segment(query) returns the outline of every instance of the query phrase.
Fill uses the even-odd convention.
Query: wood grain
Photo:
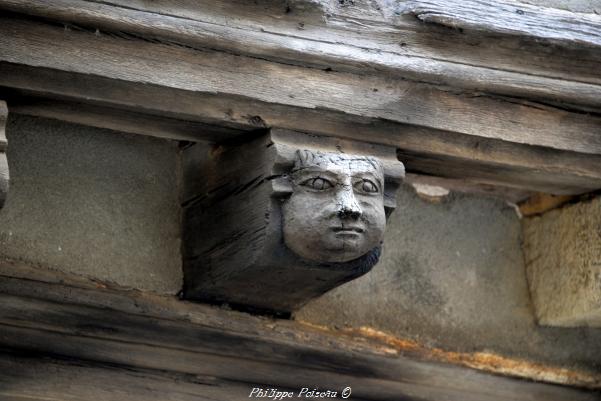
[[[88,401],[99,394],[84,394],[81,387],[67,378],[70,372],[95,388],[104,381],[106,391],[130,391],[142,384],[162,395],[159,384],[170,390],[169,380],[183,383],[178,391],[194,390],[194,381],[200,390],[207,380],[237,388],[235,383],[261,383],[271,386],[297,388],[301,382],[322,388],[341,389],[350,385],[357,399],[376,400],[396,400],[401,399],[486,401],[491,400],[595,400],[598,394],[579,390],[489,375],[469,369],[393,356],[383,348],[322,333],[289,321],[274,321],[131,291],[123,291],[61,277],[33,269],[22,278],[6,276],[28,272],[25,266],[11,266],[3,263],[0,276],[0,345],[16,352],[25,352],[36,357],[35,363],[2,358],[1,366],[22,366],[24,370],[0,371],[0,383],[26,381],[14,387],[17,396],[28,394],[33,397],[50,388],[56,394],[64,389]],[[28,387],[26,380],[36,367],[47,362],[62,380],[37,383]],[[43,355],[68,358],[82,367],[72,371],[68,363],[39,359]],[[223,393],[217,386],[207,392],[220,401]],[[10,387],[3,387],[1,391],[11,396]],[[105,381],[113,376],[116,381]]]
[[[516,204],[520,202],[524,201],[536,193],[508,187],[496,185],[483,184],[469,179],[460,179],[444,178],[433,176],[414,174],[407,174],[405,182],[409,184],[424,185],[443,188],[450,191],[463,193],[474,194],[502,199],[510,203]]]
[[[39,0],[0,0],[0,9],[7,10],[0,26],[0,85],[25,97],[15,111],[130,132],[187,140],[221,141],[258,129],[276,127],[336,137],[354,138],[395,146],[418,160],[408,166],[413,172],[462,179],[541,192],[575,194],[600,189],[601,118],[599,114],[601,54],[587,47],[548,45],[526,37],[496,33],[467,34],[438,24],[424,24],[411,16],[397,16],[395,7],[375,7],[371,1],[289,3],[289,10],[280,2],[272,2],[164,0],[154,2],[113,0],[107,1],[61,0],[50,3]],[[432,161],[441,158],[449,169]]]
[[[200,51],[135,39],[116,38],[106,35],[77,31],[67,31],[46,25],[5,18],[1,23],[0,60],[25,65],[50,68],[135,83],[139,85],[151,84],[171,88],[292,106],[304,109],[324,109],[369,118],[375,118],[402,123],[452,131],[482,137],[501,139],[508,141],[587,153],[601,153],[601,139],[598,134],[601,124],[601,118],[487,97],[453,93],[427,86],[399,80],[391,81],[381,77],[359,77],[344,73],[337,73],[271,63],[217,52]],[[10,84],[10,76],[2,79]]]
[[[6,136],[5,128],[8,115],[8,109],[5,101],[0,100],[0,210],[3,206],[7,196],[9,185],[9,168],[6,153],[8,144]]]
[[[242,136],[256,128],[248,127],[220,125],[187,120],[183,117],[177,118],[112,107],[103,106],[87,103],[68,101],[61,99],[49,99],[37,98],[30,94],[25,98],[9,98],[11,102],[11,112],[15,114],[51,118],[74,123],[124,132],[182,141],[226,141],[233,138]]]
[[[113,0],[109,1],[58,0],[49,4],[41,0],[1,0],[0,5],[4,9],[123,35],[127,33],[160,42],[179,44],[207,49],[218,49],[226,52],[308,67],[373,74],[383,73],[398,78],[525,98],[554,100],[583,105],[599,105],[600,81],[595,67],[601,60],[599,55],[577,49],[558,51],[511,38],[498,43],[498,38],[468,38],[458,33],[424,27],[409,18],[384,19],[371,3],[359,0],[353,3],[354,12],[350,13],[349,8],[334,4],[322,13],[307,14],[301,7],[287,9],[283,3],[269,2],[259,7],[240,1],[199,2],[166,0],[154,2]],[[564,32],[557,28],[556,35],[561,36]],[[491,39],[499,44],[491,48]]]
[[[471,30],[504,35],[512,35],[555,43],[564,46],[585,46],[597,49],[601,48],[601,17],[595,14],[575,13],[555,8],[547,8],[511,1],[463,0],[459,1],[455,0],[409,0],[400,6],[400,12],[411,13],[421,20],[440,24],[454,28],[463,28]]]
[[[204,401],[227,400],[238,401],[247,400],[252,384],[221,380],[211,376],[191,375],[128,367],[86,362],[71,359],[67,360],[33,355],[29,353],[10,353],[5,351],[0,354],[0,398],[4,401],[44,401],[67,400],[90,401],[162,401],[167,400],[190,401]]]
[[[72,122],[146,135],[150,135],[180,140],[206,140],[219,142],[248,135],[267,126],[277,126],[344,138],[363,140],[398,147],[405,152],[417,152],[436,157],[445,156],[449,167],[444,176],[461,179],[465,173],[476,180],[483,178],[490,184],[504,186],[510,185],[531,191],[579,194],[601,187],[601,156],[554,150],[538,146],[529,146],[421,127],[415,127],[373,119],[361,119],[320,110],[299,110],[291,106],[255,103],[251,107],[237,99],[224,100],[212,95],[205,95],[178,90],[168,90],[148,86],[136,88],[124,83],[40,69],[20,68],[0,64],[0,82],[5,70],[18,74],[20,86],[40,86],[56,95],[57,99],[41,98],[28,90],[9,97],[14,113],[62,119]],[[424,165],[414,168],[411,162],[407,170],[432,175],[437,174],[441,170]],[[513,171],[523,175],[521,182],[515,182],[505,171]],[[139,103],[144,103],[144,113],[135,110]],[[227,121],[217,122],[218,115],[227,115]],[[470,169],[461,168],[465,161],[472,162]],[[252,119],[254,111],[263,118]],[[81,103],[80,99],[85,99],[94,103]],[[105,106],[115,104],[118,108]],[[495,171],[490,165],[499,167]]]
[[[390,213],[396,205],[396,192],[404,175],[403,165],[396,159],[396,148],[362,142],[314,136],[298,132],[275,129],[249,141],[220,145],[195,144],[184,149],[182,154],[183,174],[183,239],[184,297],[249,310],[288,315],[309,301],[338,286],[368,272],[374,264],[364,261],[369,256],[361,253],[345,261],[322,259],[315,261],[299,257],[284,242],[282,225],[284,218],[282,203],[292,193],[292,185],[287,177],[295,163],[297,150],[305,150],[377,157],[382,164],[385,183],[382,192],[383,212]]]

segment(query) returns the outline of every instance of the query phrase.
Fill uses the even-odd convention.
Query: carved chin
[[[302,258],[318,262],[347,262],[359,258],[367,253],[372,249],[379,244],[379,240],[370,241],[365,233],[339,232],[330,232],[320,235],[305,233],[300,231],[290,232],[284,231],[284,242],[289,249]]]

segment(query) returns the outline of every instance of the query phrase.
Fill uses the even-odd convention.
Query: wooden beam
[[[262,383],[266,386],[298,389],[301,382],[324,389],[340,390],[348,386],[353,388],[353,399],[378,400],[402,399],[482,401],[495,400],[530,401],[542,398],[549,401],[570,400],[595,400],[597,393],[485,374],[465,368],[415,360],[392,354],[388,348],[338,337],[307,328],[290,321],[275,321],[137,292],[111,289],[102,284],[56,276],[52,273],[3,263],[0,269],[0,345],[15,352],[24,352],[38,356],[47,355],[81,361],[84,365],[81,375],[89,374],[90,366],[101,364],[118,372],[122,369],[150,372],[161,382],[170,377],[198,377],[202,383],[202,377],[214,377],[217,382],[244,383]],[[104,382],[108,389],[129,391],[121,387],[128,381]],[[0,370],[1,381],[18,373]],[[39,380],[32,390],[43,391],[44,382]],[[110,372],[105,370],[101,375],[88,376],[100,380]],[[215,399],[223,399],[215,388]],[[143,384],[145,374],[140,374],[140,379]],[[11,277],[16,274],[29,278]],[[63,366],[58,370],[66,373]],[[184,386],[191,388],[186,380]],[[248,384],[249,391],[254,385]]]
[[[49,24],[12,17],[2,24],[4,44],[0,51],[0,85],[34,98],[18,104],[16,111],[113,129],[178,139],[219,141],[260,128],[278,127],[324,135],[359,139],[399,147],[408,157],[408,171],[557,194],[577,194],[601,188],[599,117],[516,99],[459,90],[425,83],[459,84],[426,79],[422,74],[413,78],[398,69],[398,80],[361,59],[351,68],[343,62],[350,49],[341,47],[332,64],[314,57],[326,51],[320,46],[343,46],[331,40],[341,36],[354,50],[367,48],[359,54],[381,57],[382,64],[391,57],[373,49],[386,49],[398,57],[409,57],[429,67],[434,59],[443,59],[454,65],[475,65],[494,70],[488,63],[497,51],[502,63],[529,59],[525,65],[501,68],[497,71],[523,71],[523,77],[552,76],[560,81],[537,85],[562,94],[561,82],[599,84],[594,53],[564,55],[547,48],[509,42],[491,52],[486,45],[471,42],[457,33],[431,29],[406,19],[392,21],[364,7],[336,7],[325,25],[313,10],[286,13],[271,2],[267,14],[246,3],[206,2],[201,9],[196,3],[181,0],[176,8],[168,1],[123,3],[116,1],[98,3],[79,0],[53,2],[0,1],[0,5],[16,12],[80,24],[84,27],[63,29]],[[478,87],[473,79],[489,82],[507,82],[507,78],[482,75],[483,71],[465,70],[464,77]],[[393,36],[411,32],[401,50],[389,48]],[[572,96],[585,100],[587,91],[580,87]],[[481,52],[489,54],[480,60],[465,59]],[[542,96],[550,102],[561,100],[550,93]],[[277,46],[259,46],[279,37]],[[524,66],[545,59],[532,71]],[[247,17],[234,18],[240,6]],[[241,40],[257,36],[252,46]],[[444,77],[450,69],[446,66],[439,71]],[[545,65],[553,65],[553,71],[545,71]],[[305,29],[298,29],[302,19]],[[210,28],[227,31],[206,31]]]
[[[59,0],[49,3],[42,0],[1,0],[0,5],[3,9],[85,27],[92,30],[125,33],[159,42],[185,45],[197,48],[216,49],[231,53],[302,66],[366,74],[384,74],[397,78],[505,95],[599,107],[601,89],[596,67],[601,60],[598,54],[572,49],[557,51],[520,40],[493,38],[499,45],[492,48],[485,37],[467,38],[459,32],[426,27],[410,18],[399,19],[397,8],[383,6],[377,9],[369,1],[355,0],[350,8],[342,4],[328,4],[309,13],[301,4],[310,2],[268,3],[259,7],[243,1],[161,1],[153,2],[113,0],[109,1]],[[555,35],[560,38],[564,30],[555,29]],[[395,18],[383,18],[382,14],[394,14]],[[578,22],[578,13],[568,16]],[[552,24],[547,30],[554,31]]]
[[[372,118],[450,131],[475,136],[592,154],[601,154],[601,140],[598,134],[601,124],[601,118],[490,97],[454,93],[427,85],[398,80],[392,81],[383,77],[354,75],[279,64],[216,52],[202,51],[130,38],[118,38],[108,35],[82,31],[70,31],[44,24],[11,18],[0,20],[0,61],[28,66],[48,68],[127,82],[136,85],[150,85],[205,94],[217,94],[225,99],[233,97],[252,108],[253,102],[287,105],[299,109],[321,109],[324,113],[329,110],[363,118]],[[2,78],[3,86],[14,86],[14,74]],[[227,119],[227,115],[221,114],[220,118]]]
[[[333,288],[368,273],[379,260],[385,221],[396,206],[396,193],[405,174],[403,164],[397,160],[395,147],[324,137],[291,131],[273,129],[252,140],[219,146],[205,146],[198,144],[188,147],[182,151],[183,180],[183,229],[182,245],[184,277],[183,297],[270,314],[287,315]],[[333,229],[354,227],[353,240],[335,234]],[[374,185],[374,192],[368,193],[355,185],[361,177]],[[324,179],[330,188],[311,188],[303,182]],[[299,222],[311,220],[311,227]],[[353,208],[353,218],[347,213]]]
[[[9,168],[6,153],[8,143],[6,138],[5,127],[8,114],[7,106],[5,101],[0,100],[0,209],[2,208],[5,202],[9,186]]]
[[[195,75],[178,75],[178,85],[144,83],[136,69],[124,72],[118,64],[109,63],[112,73],[87,74],[88,61],[73,59],[69,67],[58,59],[63,68],[81,70],[74,72],[39,67],[33,60],[31,66],[11,63],[0,63],[0,84],[40,96],[68,99],[75,101],[157,115],[215,126],[224,124],[243,131],[268,127],[279,127],[333,136],[362,139],[399,147],[404,150],[445,156],[452,167],[457,162],[453,177],[462,179],[460,165],[465,159],[473,161],[474,170],[464,170],[476,177],[482,174],[487,182],[505,185],[514,180],[504,173],[507,169],[518,172],[533,171],[532,175],[513,184],[531,190],[562,193],[580,193],[600,188],[600,172],[596,167],[599,156],[579,153],[586,147],[589,152],[600,147],[595,129],[598,119],[561,111],[532,109],[536,114],[530,115],[530,108],[488,98],[484,104],[490,110],[488,123],[507,133],[504,140],[483,138],[478,132],[491,136],[491,131],[478,122],[473,130],[466,121],[452,123],[451,118],[462,120],[461,107],[453,117],[432,109],[427,96],[422,99],[425,108],[417,117],[429,115],[437,127],[449,123],[444,130],[392,121],[381,117],[377,105],[371,105],[373,116],[365,115],[354,103],[355,94],[342,98],[341,103],[332,104],[329,93],[323,91],[323,86],[307,87],[306,83],[324,84],[330,73],[320,71],[316,82],[311,70],[293,67],[303,77],[306,72],[304,99],[294,100],[275,87],[264,95],[276,95],[272,103],[248,86],[245,97],[229,93],[227,88],[217,96],[210,87],[193,89],[185,81],[207,72],[202,69]],[[493,109],[509,104],[508,114],[522,110],[523,120],[531,126],[540,112],[549,119],[547,128],[535,126],[516,131],[509,130],[509,125],[496,117]],[[87,112],[66,114],[64,106],[60,117],[76,122],[105,125],[119,117],[119,112],[106,118],[87,118]],[[556,143],[563,148],[577,148],[579,152],[563,152],[543,147],[521,145],[511,141],[518,132],[527,133],[520,141],[551,144]],[[187,53],[208,59],[208,55],[141,41],[134,46],[149,46],[146,55],[159,50]],[[385,98],[377,100],[399,104],[398,115],[414,116],[415,106],[411,96],[402,102]],[[375,93],[364,80],[343,73],[337,78],[350,78],[350,92],[360,90],[352,85],[363,85],[363,92]],[[67,52],[59,46],[63,36],[71,37],[73,32],[57,32],[51,26],[40,26],[56,34],[54,53]],[[39,115],[59,114],[57,106],[48,101],[46,113],[37,105]],[[411,95],[428,94],[430,89],[410,86],[405,87]],[[429,174],[439,174],[440,168],[421,166],[414,171]],[[102,42],[132,45],[130,40],[103,37]],[[481,103],[473,102],[474,122],[479,119]],[[78,32],[91,41],[87,47],[94,49],[96,35]],[[573,138],[568,137],[561,129],[573,122]],[[264,85],[258,82],[271,74],[266,71],[262,79],[258,73],[256,87],[265,93]],[[294,81],[285,85],[292,96],[299,87]],[[213,54],[216,64],[211,74],[219,74],[219,54]],[[146,70],[153,76],[156,72],[166,80],[170,80],[171,75],[153,70]],[[102,64],[102,54],[90,55],[96,65]],[[447,131],[462,125],[469,134]],[[118,45],[113,56],[127,58]],[[454,103],[465,97],[445,94]],[[227,79],[249,81],[235,73]],[[186,140],[191,138],[184,129],[180,138]],[[489,165],[502,167],[497,175]],[[133,124],[128,122],[123,129],[129,132]],[[173,68],[170,63],[164,65],[163,72]],[[239,60],[233,56],[221,55],[228,60]],[[120,129],[115,123],[111,128]],[[584,132],[575,134],[582,127]]]
[[[11,96],[7,97],[11,104],[11,112],[15,114],[51,118],[74,123],[109,129],[122,132],[183,141],[208,141],[212,142],[225,141],[238,137],[253,131],[256,127],[236,125],[217,125],[167,116],[158,115],[120,108],[110,107],[61,99],[38,98],[30,95],[24,98],[22,93],[14,101]]]
[[[421,152],[416,152],[402,149],[398,151],[398,156],[406,165],[408,171],[420,174],[426,174],[449,178],[466,179],[470,180],[474,183],[505,186],[513,188],[536,189],[531,183],[536,181],[536,187],[542,192],[554,194],[578,194],[597,190],[599,185],[577,173],[573,174],[561,169],[550,160],[537,164],[541,167],[545,165],[550,166],[550,169],[539,169],[513,164],[495,163],[494,161],[483,163],[474,157],[451,156],[443,154],[436,154]],[[590,169],[598,169],[599,161],[591,162]],[[537,152],[533,151],[529,154],[534,156]],[[552,169],[558,175],[553,177]],[[570,155],[576,158],[580,155]],[[546,152],[541,152],[540,157]],[[571,156],[567,154],[561,156]],[[501,181],[498,177],[503,177]]]
[[[3,77],[13,76],[12,84],[28,90],[5,90],[14,113],[62,119],[67,121],[121,131],[181,140],[206,140],[218,142],[271,126],[293,129],[338,137],[361,140],[399,147],[410,172],[462,179],[471,179],[475,182],[526,189],[530,191],[577,194],[601,188],[601,172],[598,168],[601,156],[562,151],[458,134],[451,132],[388,122],[377,119],[363,119],[329,111],[298,109],[292,106],[267,104],[255,102],[250,106],[236,98],[225,99],[214,96],[149,86],[138,87],[126,83],[57,71],[0,64],[0,83]],[[447,169],[424,163],[413,163],[412,153],[422,154],[418,160],[444,156]],[[43,95],[29,90],[33,87],[44,91]],[[219,121],[219,115],[227,115],[227,120]],[[516,183],[512,177],[516,175],[520,178]],[[56,98],[40,97],[50,94]],[[468,162],[472,168],[463,167]]]
[[[595,14],[575,13],[555,8],[548,8],[505,0],[500,1],[474,0],[410,0],[400,4],[399,9],[400,13],[411,13],[421,20],[446,26],[457,29],[464,29],[502,35],[509,35],[553,43],[563,46],[574,47],[583,46],[601,50],[601,17]]]
[[[20,352],[8,352],[4,350],[0,355],[0,398],[4,401],[46,401],[50,400],[109,401],[162,401],[166,400],[193,401],[241,401],[249,399],[249,384],[215,378],[211,376],[193,375],[176,372],[166,373],[158,370],[146,369],[90,362],[79,360],[55,358]]]
[[[461,179],[443,178],[435,176],[430,176],[410,173],[406,175],[405,182],[412,185],[422,185],[442,188],[450,191],[463,193],[476,194],[482,196],[488,196],[502,199],[511,203],[516,204],[529,198],[536,193],[523,190],[502,186],[485,184],[467,179]]]
[[[560,207],[569,202],[577,202],[579,197],[568,195],[553,195],[542,193],[537,193],[518,205],[521,215],[525,217],[540,215],[549,211]]]

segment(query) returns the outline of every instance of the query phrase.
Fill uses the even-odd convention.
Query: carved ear
[[[7,159],[6,157],[7,141],[5,133],[5,127],[7,116],[7,107],[5,101],[0,101],[0,208],[2,208],[6,198],[8,192],[9,184],[9,172]]]
[[[384,173],[385,177],[384,194],[384,206],[387,219],[392,212],[393,212],[396,207],[396,194],[405,176],[405,168],[402,162],[393,160],[384,163]]]

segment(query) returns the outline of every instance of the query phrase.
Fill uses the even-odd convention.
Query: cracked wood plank
[[[409,171],[455,178],[475,178],[491,184],[511,185],[516,174],[521,178],[514,186],[531,190],[555,193],[580,193],[601,188],[598,156],[590,153],[601,153],[601,118],[514,99],[464,93],[416,82],[332,71],[325,71],[218,52],[187,48],[175,44],[159,43],[130,36],[62,29],[36,22],[16,18],[3,25],[8,32],[3,37],[7,44],[0,53],[9,61],[0,62],[0,85],[19,89],[28,98],[33,94],[46,98],[46,106],[21,104],[19,108],[22,112],[117,129],[121,126],[127,133],[136,129],[135,118],[130,119],[132,109],[143,120],[145,114],[166,117],[156,128],[137,133],[176,137],[178,129],[174,122],[178,119],[184,120],[180,139],[190,140],[196,127],[226,125],[241,133],[258,128],[277,127],[334,136],[359,139],[396,146],[405,151],[444,159],[452,169],[442,169],[434,165],[408,163]],[[94,107],[78,106],[83,112],[69,113],[69,106],[62,100],[53,105],[53,98],[66,98],[77,103],[93,103]],[[215,136],[198,132],[198,139],[220,140]],[[112,109],[126,109],[120,113],[101,113]],[[471,168],[460,168],[466,160]],[[181,60],[179,64],[172,64],[173,59]],[[153,124],[150,116],[146,124]]]
[[[444,30],[429,29],[410,21],[369,20],[349,16],[347,7],[328,7],[328,13],[308,16],[302,11],[291,11],[282,3],[274,2],[262,7],[242,3],[205,2],[201,5],[187,1],[133,2],[117,0],[102,2],[78,0],[58,0],[49,4],[41,0],[1,0],[0,8],[97,30],[206,49],[217,49],[227,52],[309,67],[370,74],[385,73],[398,78],[506,95],[532,98],[551,102],[560,101],[585,106],[601,107],[600,81],[596,68],[601,60],[601,56],[589,52],[574,50],[560,52],[534,44],[494,39],[497,45],[490,47],[490,39],[483,37],[474,38]],[[376,11],[365,3],[361,9],[367,15]]]
[[[0,209],[2,208],[5,202],[9,186],[9,168],[6,154],[8,142],[7,141],[5,129],[6,122],[8,115],[8,111],[5,100],[0,100]]]
[[[48,99],[38,98],[29,93],[26,97],[7,91],[7,98],[11,104],[11,112],[15,114],[28,115],[49,118],[118,131],[184,141],[226,141],[240,136],[255,129],[255,127],[232,126],[225,123],[220,125],[186,119],[183,115],[176,118],[172,116],[164,116],[137,111],[86,103],[67,101],[63,99]]]
[[[158,370],[136,368],[60,358],[44,357],[29,353],[2,351],[0,356],[0,398],[4,401],[31,401],[68,400],[91,401],[99,400],[106,401],[162,401],[167,400],[190,401],[239,401],[248,400],[251,384],[218,379],[210,376],[184,374],[176,372],[168,373]]]
[[[428,86],[404,81],[391,81],[383,77],[360,77],[350,74],[329,72],[293,66],[287,66],[215,52],[207,52],[136,40],[118,38],[86,32],[66,31],[46,25],[6,18],[2,23],[0,60],[14,64],[49,68],[128,82],[140,85],[153,85],[204,94],[214,94],[306,109],[322,109],[325,114],[330,110],[364,118],[376,118],[401,123],[440,129],[481,137],[501,139],[508,141],[595,154],[601,153],[601,139],[598,134],[601,123],[601,118],[573,113],[553,108],[512,102],[499,98],[454,93]],[[19,87],[19,76],[2,76],[2,85]],[[21,81],[25,89],[36,89]],[[228,116],[221,113],[217,119]]]
[[[47,117],[134,133],[183,140],[201,140],[218,141],[241,136],[267,126],[276,126],[344,138],[363,140],[399,147],[402,152],[425,153],[431,157],[446,157],[447,168],[424,167],[413,163],[410,158],[404,159],[409,170],[446,177],[467,178],[474,182],[517,187],[543,192],[560,193],[580,193],[601,188],[601,173],[597,167],[601,162],[601,156],[581,154],[476,137],[439,130],[395,124],[379,120],[362,120],[335,113],[326,113],[319,110],[298,110],[289,106],[262,105],[256,101],[251,111],[246,104],[234,99],[222,100],[210,95],[206,97],[186,92],[147,87],[136,88],[116,82],[103,81],[51,71],[23,69],[10,66],[8,73],[17,73],[24,84],[44,86],[60,96],[75,96],[80,99],[93,99],[95,103],[113,103],[125,110],[62,100],[37,98],[28,91],[21,97],[10,98],[14,113]],[[227,115],[229,128],[222,132],[215,131],[218,114],[211,114],[212,118],[207,117],[205,105],[210,102],[218,110]],[[130,112],[143,98],[146,114]],[[511,174],[516,174],[522,178],[518,183],[512,181]],[[266,120],[249,118],[254,113],[262,116]],[[491,164],[495,166],[496,175],[491,176]],[[5,67],[0,63],[0,81]],[[462,167],[465,162],[472,162],[469,169]],[[200,129],[206,121],[206,129]]]
[[[417,360],[399,356],[385,347],[348,339],[308,328],[294,322],[265,319],[134,291],[125,291],[63,276],[55,277],[52,273],[4,263],[0,264],[0,345],[15,352],[25,352],[39,358],[47,355],[79,361],[87,372],[89,365],[101,365],[118,372],[120,367],[132,372],[153,372],[159,381],[171,377],[214,377],[216,382],[260,383],[287,388],[298,388],[300,383],[310,383],[321,388],[341,389],[349,385],[353,387],[353,396],[368,400],[406,399],[481,401],[496,400],[531,401],[543,398],[548,401],[573,400],[595,400],[598,394],[581,390],[486,374],[466,368]],[[123,382],[117,382],[113,388],[124,391]],[[90,378],[101,379],[103,375],[93,374]]]
[[[453,28],[470,30],[503,35],[513,35],[538,40],[542,40],[568,47],[584,46],[596,49],[601,48],[601,16],[593,14],[575,13],[558,9],[540,7],[512,1],[462,0],[409,0],[398,5],[400,13],[411,13],[421,20],[426,22],[439,24]]]

